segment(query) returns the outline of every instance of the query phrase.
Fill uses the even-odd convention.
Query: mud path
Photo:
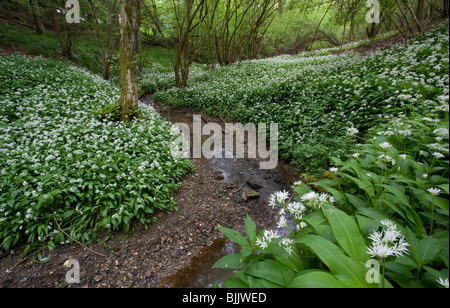
[[[105,255],[104,257],[92,253],[76,245],[65,245],[56,247],[54,251],[42,250],[25,260],[21,260],[21,248],[15,253],[0,255],[0,287],[98,287],[102,288],[115,287],[213,287],[216,283],[221,285],[225,278],[232,275],[231,271],[211,269],[214,263],[226,254],[234,253],[236,248],[219,232],[218,227],[222,226],[241,231],[245,230],[245,219],[248,214],[254,219],[259,229],[265,228],[275,225],[276,213],[267,205],[269,197],[273,192],[289,188],[296,179],[295,173],[292,167],[280,160],[277,168],[273,170],[259,170],[259,159],[191,159],[196,168],[196,173],[186,177],[182,186],[174,195],[179,211],[171,213],[157,213],[158,221],[145,228],[137,221],[129,234],[121,232],[107,233],[101,234],[97,243],[91,244],[90,248]],[[154,107],[161,115],[173,123],[185,123],[192,126],[193,114],[198,114],[193,110],[156,104],[152,102],[151,96],[145,95],[141,101]],[[80,284],[68,284],[65,280],[68,269],[62,265],[69,259],[76,259],[80,265]],[[223,124],[223,120],[203,115],[203,122]],[[254,199],[250,193],[260,194]]]

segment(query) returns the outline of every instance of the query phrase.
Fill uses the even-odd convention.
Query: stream
[[[256,198],[261,205],[266,207],[273,192],[285,190],[290,191],[290,185],[298,179],[293,167],[280,159],[277,167],[273,170],[260,170],[259,159],[237,158],[233,152],[233,158],[198,158],[202,164],[207,164],[214,170],[221,173],[224,182],[236,188],[232,201],[239,202],[245,202],[249,198]],[[215,286],[224,287],[225,279],[233,276],[234,270],[215,269],[211,267],[224,256],[239,252],[239,246],[222,237],[213,240],[211,244],[203,248],[199,255],[195,256],[188,267],[184,268],[172,276],[163,279],[162,285],[166,287],[195,288],[211,288]],[[171,123],[183,123],[188,125],[191,129],[192,134],[196,134],[193,129],[193,116],[200,113],[188,108],[177,108],[163,104],[155,103],[151,94],[145,94],[140,101],[155,108],[161,116]],[[258,229],[276,229],[276,224],[278,217],[278,212],[274,209],[265,221],[265,225],[257,225]],[[223,120],[205,115],[201,115],[203,124],[214,123],[224,126]],[[237,232],[244,233],[246,227],[242,226]],[[205,136],[191,136],[191,138],[199,137],[205,142]],[[225,157],[225,148],[221,147],[222,157]],[[278,230],[281,235],[284,230]]]

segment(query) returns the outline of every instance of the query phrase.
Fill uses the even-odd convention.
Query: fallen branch
[[[233,192],[233,194],[238,192],[252,179],[253,175],[253,173],[237,190]]]
[[[52,207],[52,211],[54,219],[54,220],[59,230],[65,235],[69,238],[71,239],[78,244],[89,251],[100,256],[107,258],[107,256],[98,252],[95,251],[82,244],[82,243],[73,238],[62,229],[58,223],[55,213]]]

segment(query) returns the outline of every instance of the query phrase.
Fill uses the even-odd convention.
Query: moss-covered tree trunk
[[[120,39],[119,62],[121,85],[121,96],[119,101],[120,107],[120,120],[123,122],[129,122],[135,118],[140,118],[138,103],[139,96],[137,87],[136,66],[135,57],[140,47],[139,42],[140,14],[141,15],[142,0],[121,0],[120,19]]]

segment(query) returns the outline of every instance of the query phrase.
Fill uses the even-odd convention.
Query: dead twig
[[[296,192],[294,192],[291,197],[286,204],[287,205],[289,205],[295,196],[296,196]]]
[[[71,239],[78,244],[89,251],[100,256],[107,258],[107,256],[98,252],[95,251],[82,244],[82,243],[73,238],[62,229],[58,223],[55,213],[52,207],[52,211],[54,219],[54,220],[59,230],[65,235],[69,238]]]
[[[253,177],[253,173],[237,190],[233,192],[233,194],[239,192]]]

